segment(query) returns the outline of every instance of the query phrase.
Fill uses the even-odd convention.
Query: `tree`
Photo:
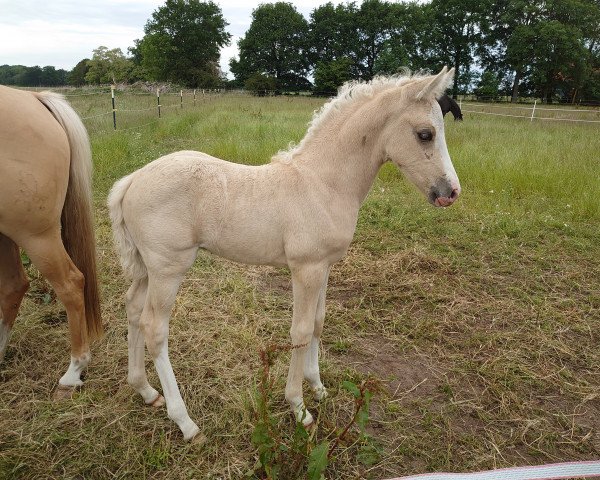
[[[224,30],[227,24],[218,5],[211,1],[203,2],[196,0],[167,0],[165,4],[154,12],[145,27],[145,35],[141,41],[137,41],[132,51],[135,58],[141,58],[140,64],[151,79],[157,80],[178,82],[190,87],[210,87],[220,81],[218,66],[220,55],[220,48],[229,44],[231,35]]]
[[[74,86],[81,86],[86,83],[85,76],[89,69],[89,65],[90,59],[86,58],[78,62],[71,72],[67,75],[67,84]]]
[[[309,29],[307,40],[311,67],[316,69],[318,62],[324,65],[343,59],[351,64],[353,75],[359,77],[357,52],[360,40],[356,26],[356,19],[357,9],[354,3],[342,4],[335,6],[330,2],[314,9],[310,14]]]
[[[586,75],[586,68],[587,52],[584,47],[580,32],[577,28],[561,23],[556,20],[539,23],[536,29],[536,40],[534,46],[534,55],[532,59],[532,79],[537,88],[539,96],[546,99],[548,103],[552,102],[553,96],[557,94],[565,99],[570,99],[569,91],[573,88],[580,88]]]
[[[279,2],[262,4],[252,12],[252,22],[244,37],[239,40],[239,60],[230,59],[230,68],[238,82],[243,82],[253,74],[257,72],[275,77],[278,88],[289,89],[298,89],[309,88],[310,84],[306,77],[308,73],[309,63],[307,56],[307,43],[308,23],[291,3]]]
[[[257,72],[252,75],[245,81],[244,86],[247,90],[258,96],[264,96],[276,89],[276,80],[274,77]]]
[[[399,17],[400,9],[404,8],[402,4],[393,4],[380,0],[364,0],[356,15],[356,23],[359,39],[357,51],[357,55],[362,78],[369,80],[375,75],[375,65],[378,58],[390,40],[396,37],[399,25],[398,21]]]
[[[127,59],[120,48],[111,49],[110,51],[106,46],[101,46],[93,51],[92,59],[88,61],[88,70],[85,76],[86,83],[98,84],[113,83],[127,81],[134,64]]]
[[[452,93],[455,98],[460,91],[467,91],[471,80],[471,68],[475,63],[475,50],[481,39],[481,31],[480,26],[484,13],[490,8],[491,0],[433,0],[431,4],[423,6],[429,11],[432,22],[428,37],[430,41],[429,46],[429,55],[438,69],[441,65],[449,63],[455,70],[455,79]]]
[[[317,94],[332,94],[336,92],[339,86],[352,78],[352,63],[350,59],[346,58],[341,58],[328,62],[318,62],[314,72],[315,87],[314,89]]]
[[[495,72],[490,71],[486,71],[482,74],[475,91],[476,96],[483,100],[496,100],[499,95],[500,85],[500,81],[497,76]]]
[[[586,80],[591,78],[590,46],[593,50],[594,40],[600,36],[600,8],[595,0],[496,0],[492,5],[482,24],[482,29],[484,38],[479,53],[484,68],[494,70],[507,78],[511,78],[512,101],[516,101],[523,86],[529,90],[525,93],[539,95],[549,101],[556,92],[565,98],[575,99],[578,91],[583,91]]]

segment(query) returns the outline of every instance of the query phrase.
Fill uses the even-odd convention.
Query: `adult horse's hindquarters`
[[[80,376],[90,359],[89,340],[102,332],[96,279],[95,244],[92,213],[91,184],[92,161],[89,142],[86,130],[76,113],[60,95],[49,92],[28,92],[0,86],[0,362],[4,356],[11,330],[28,283],[19,254],[19,246],[23,248],[33,263],[51,284],[67,312],[71,341],[71,362],[67,372],[59,379],[59,386],[68,391],[82,384]]]

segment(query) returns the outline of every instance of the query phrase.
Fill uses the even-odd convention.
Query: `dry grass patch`
[[[364,461],[356,429],[342,443],[326,472],[326,478],[384,478],[436,470],[460,471],[555,461],[590,460],[600,457],[600,289],[598,285],[600,233],[597,227],[597,165],[598,137],[567,127],[520,124],[494,119],[447,125],[449,146],[464,187],[464,195],[450,210],[433,209],[391,169],[384,169],[360,214],[357,234],[347,256],[331,270],[322,354],[322,376],[331,396],[321,404],[308,403],[318,417],[317,442],[347,423],[353,412],[353,398],[341,386],[344,379],[359,382],[371,374],[383,385],[373,400],[369,430],[378,456],[373,464]],[[170,355],[188,410],[210,441],[202,447],[186,444],[164,409],[146,408],[127,384],[126,324],[123,299],[127,287],[113,250],[105,203],[107,191],[115,179],[170,150],[193,148],[221,156],[259,164],[292,139],[299,139],[317,101],[311,100],[223,98],[139,132],[93,135],[100,275],[106,336],[94,345],[84,388],[67,401],[52,402],[52,392],[69,361],[68,336],[61,307],[32,267],[28,269],[34,283],[25,300],[0,371],[0,478],[88,478],[241,478],[254,469],[258,455],[250,440],[256,421],[256,392],[261,369],[259,350],[270,344],[288,344],[292,298],[288,273],[283,269],[237,265],[202,253],[181,287],[171,322]],[[295,425],[283,395],[290,353],[282,353],[273,364],[272,410],[279,430],[288,439]],[[551,186],[538,174],[546,164],[553,177]],[[147,360],[150,383],[159,386],[152,362]],[[558,189],[557,185],[576,185],[572,193]],[[579,163],[561,167],[565,158]]]

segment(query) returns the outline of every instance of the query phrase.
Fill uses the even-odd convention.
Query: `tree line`
[[[138,81],[167,81],[194,88],[243,87],[256,91],[308,91],[330,94],[346,80],[369,79],[376,75],[397,73],[403,68],[436,71],[444,65],[453,66],[457,72],[452,94],[474,93],[481,97],[511,96],[514,100],[524,96],[541,98],[546,101],[600,101],[600,4],[598,0],[432,0],[428,3],[369,0],[339,4],[326,3],[312,10],[307,19],[289,2],[263,3],[253,10],[250,27],[238,42],[239,57],[229,61],[234,80],[228,80],[219,69],[219,50],[232,40],[220,7],[211,1],[189,0],[167,0],[146,23],[143,38],[136,40],[126,56],[120,49],[97,48],[90,59],[83,59],[70,73],[55,69],[53,78],[48,66],[30,73],[28,67],[0,66],[0,83],[39,82],[51,86],[59,75],[71,85]]]

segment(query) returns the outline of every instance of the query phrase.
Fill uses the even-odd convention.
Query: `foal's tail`
[[[61,95],[51,92],[32,93],[52,114],[61,125],[67,134],[71,154],[68,187],[61,217],[61,231],[62,239],[65,249],[75,265],[84,276],[84,301],[86,317],[86,327],[90,340],[101,336],[103,332],[101,317],[96,268],[96,246],[95,242],[91,184],[92,180],[92,161],[91,150],[87,131],[78,115]]]
[[[126,193],[133,181],[134,174],[131,174],[117,181],[112,188],[108,198],[108,205],[113,231],[113,236],[117,250],[120,256],[121,264],[126,275],[133,280],[144,278],[147,274],[147,270],[139,251],[128,229],[123,216],[122,202]]]

